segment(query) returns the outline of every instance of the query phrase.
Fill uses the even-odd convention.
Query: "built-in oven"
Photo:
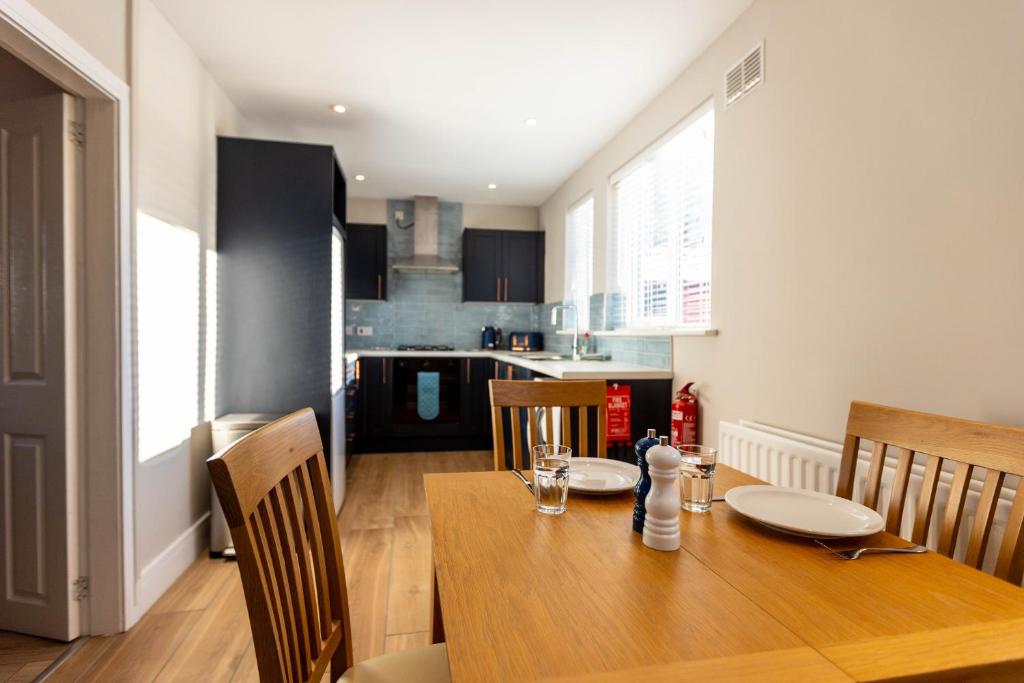
[[[459,433],[463,417],[464,394],[460,370],[460,359],[440,357],[397,357],[392,359],[391,422],[396,435],[453,435]]]

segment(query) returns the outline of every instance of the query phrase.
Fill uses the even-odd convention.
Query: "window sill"
[[[621,328],[623,329],[590,331],[591,336],[599,337],[634,336],[717,336],[719,332],[717,328],[698,329],[682,328],[645,328],[635,329]],[[574,331],[557,330],[554,334],[572,336]]]

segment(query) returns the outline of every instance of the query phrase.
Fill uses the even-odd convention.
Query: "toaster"
[[[508,347],[511,351],[530,352],[543,351],[543,336],[541,332],[511,332],[508,338]]]

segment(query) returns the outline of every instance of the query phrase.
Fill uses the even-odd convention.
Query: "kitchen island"
[[[375,349],[354,351],[346,354],[347,432],[351,453],[490,449],[492,445],[490,405],[488,383],[490,379],[541,380],[603,380],[619,395],[628,395],[629,437],[609,438],[608,456],[632,460],[632,444],[651,427],[666,435],[669,429],[672,370],[612,361],[562,359],[556,354],[510,352],[506,350],[409,350]],[[423,416],[418,409],[422,373],[429,374],[431,383],[437,381],[437,401]]]

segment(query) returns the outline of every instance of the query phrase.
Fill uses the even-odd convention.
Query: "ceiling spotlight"
[[[488,189],[491,190],[495,190],[497,189],[497,185],[495,183],[492,183],[488,184]]]
[[[366,180],[365,175],[362,174],[358,174],[355,176],[355,180],[360,182]]]
[[[528,126],[534,126],[538,125],[538,120],[535,118],[528,118],[524,120],[524,124]]]
[[[345,113],[347,110],[346,106],[339,104],[335,104],[330,108],[336,113]]]

